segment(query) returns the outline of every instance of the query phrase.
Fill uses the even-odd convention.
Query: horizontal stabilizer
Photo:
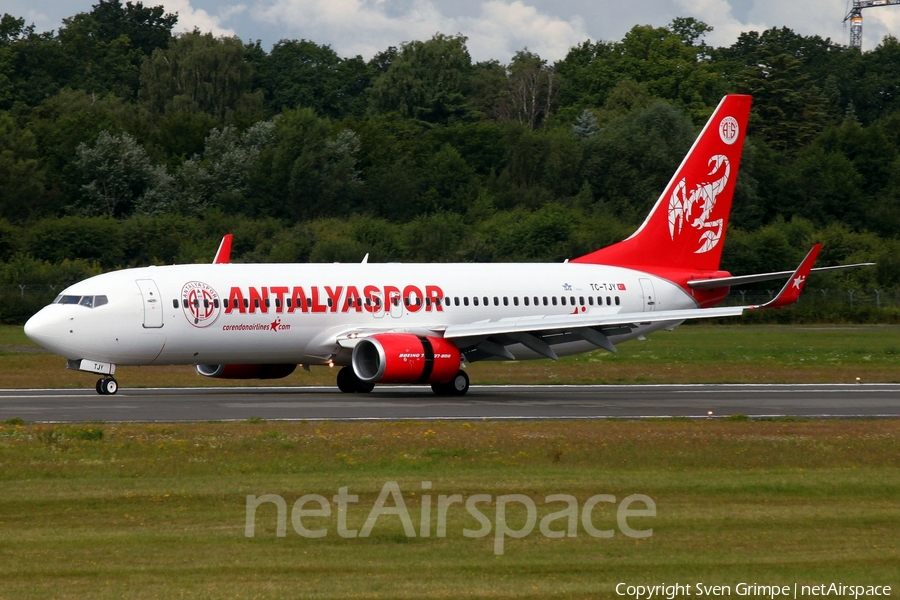
[[[693,280],[687,282],[688,287],[695,289],[713,289],[723,287],[732,287],[754,283],[782,279],[786,278],[794,274],[794,271],[782,271],[759,274],[730,277]],[[810,272],[811,274],[827,272],[875,265],[875,263],[858,263],[856,264],[814,268]]]

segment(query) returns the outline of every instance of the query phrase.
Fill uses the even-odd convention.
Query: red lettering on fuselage
[[[400,290],[396,287],[392,286],[384,286],[384,300],[389,311],[393,305],[394,305],[395,301],[400,302],[402,297]]]
[[[443,312],[444,291],[438,286],[426,284],[424,294],[421,288],[415,285],[407,285],[402,288],[390,286],[365,285],[361,295],[358,286],[311,286],[309,297],[303,287],[293,286],[250,287],[243,289],[239,287],[231,287],[225,313],[269,313],[270,299],[274,298],[276,313],[310,312],[314,313],[363,312],[376,313],[382,310],[390,311],[395,302],[400,303],[411,313],[420,312],[424,307],[425,312],[436,311]]]
[[[348,286],[346,292],[346,301],[343,307],[343,312],[347,312],[350,310],[354,310],[357,312],[361,312],[362,308],[360,300],[361,297],[356,286]]]
[[[268,288],[263,287],[258,290],[254,287],[249,287],[249,312],[253,313],[258,310],[262,313],[268,313],[268,308],[267,304],[268,296]]]
[[[237,287],[232,287],[229,294],[228,304],[225,311],[228,314],[237,309],[239,313],[245,313],[244,301],[244,297],[241,289]]]
[[[314,286],[311,290],[310,308],[311,312],[316,313],[324,313],[327,311],[327,307],[319,302],[319,292],[318,287]]]
[[[403,298],[409,312],[418,312],[424,303],[424,296],[419,288],[413,285],[406,285],[403,290]]]
[[[443,311],[442,300],[444,296],[442,290],[438,286],[430,285],[426,285],[425,289],[426,291],[426,297],[430,301],[426,303],[426,311],[436,310],[437,311]]]
[[[339,307],[341,295],[343,290],[343,286],[336,286],[334,290],[329,286],[324,286],[328,297],[328,304],[332,310],[329,312],[339,312]]]
[[[292,291],[291,300],[291,305],[289,308],[288,312],[292,313],[298,310],[302,312],[309,312],[307,301],[303,287],[295,286]]]
[[[380,294],[380,290],[377,286],[369,285],[370,286],[365,286],[364,291],[366,302],[365,308],[367,312],[374,312],[378,311],[381,303]]]
[[[284,296],[289,292],[289,288],[285,286],[277,286],[275,287],[270,287],[269,289],[271,294],[275,296],[275,301],[276,313],[280,313],[284,312]]]

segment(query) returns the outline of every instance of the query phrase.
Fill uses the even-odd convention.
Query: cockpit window
[[[90,296],[59,295],[52,303],[58,304],[75,304],[87,307],[88,308],[96,308],[103,305],[108,304],[108,299],[106,295]]]

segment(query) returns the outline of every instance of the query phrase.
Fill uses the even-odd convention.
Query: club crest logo
[[[221,311],[221,306],[218,294],[212,287],[205,283],[197,281],[193,281],[185,284],[182,289],[181,302],[184,313],[189,322],[194,326],[200,328],[208,327],[216,321]]]
[[[737,120],[731,116],[727,116],[720,122],[719,129],[719,134],[722,141],[728,145],[734,144],[738,137],[739,133],[739,126]]]

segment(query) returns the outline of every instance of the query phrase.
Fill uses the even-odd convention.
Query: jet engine
[[[445,383],[451,381],[460,370],[460,352],[453,343],[443,338],[410,334],[389,333],[375,335],[361,339],[353,349],[351,361],[353,371],[360,381],[366,384],[383,383]]]
[[[248,364],[208,365],[198,364],[194,366],[197,373],[206,377],[232,379],[277,379],[286,377],[296,370],[296,364]]]

